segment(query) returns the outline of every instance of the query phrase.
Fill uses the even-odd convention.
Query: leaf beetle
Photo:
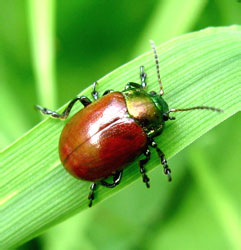
[[[93,90],[91,94],[95,101],[93,103],[87,96],[79,96],[72,100],[61,114],[42,107],[38,105],[36,106],[43,114],[64,120],[68,117],[73,105],[77,102],[81,102],[84,107],[69,120],[62,131],[59,142],[59,151],[60,159],[66,170],[75,177],[84,180],[92,182],[89,195],[89,207],[91,207],[94,199],[94,192],[98,184],[102,185],[109,188],[113,188],[119,184],[122,178],[123,169],[143,153],[146,158],[139,160],[139,166],[143,181],[149,189],[149,179],[146,173],[145,166],[151,157],[149,147],[153,147],[156,151],[164,168],[164,174],[168,176],[168,180],[171,181],[171,172],[164,154],[153,139],[162,133],[166,121],[176,119],[168,114],[173,112],[194,110],[195,109],[206,109],[219,112],[223,111],[212,107],[203,106],[181,109],[169,109],[168,105],[162,97],[164,93],[160,76],[159,67],[159,63],[156,48],[152,40],[151,44],[154,54],[158,80],[160,87],[160,95],[153,91],[149,93],[145,91],[146,87],[146,74],[142,65],[140,68],[140,74],[141,84],[130,82],[126,85],[125,89],[121,92],[109,90],[105,91],[102,97],[98,98],[98,93],[96,90],[97,82],[93,82]],[[113,177],[113,182],[109,184],[105,179],[111,176]]]

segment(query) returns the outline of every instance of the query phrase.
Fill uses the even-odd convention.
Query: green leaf
[[[173,156],[206,132],[240,110],[241,106],[240,100],[241,80],[240,66],[241,62],[241,26],[233,26],[220,28],[210,28],[182,36],[158,46],[158,53],[160,61],[160,70],[165,93],[164,97],[170,108],[183,108],[201,105],[214,106],[226,110],[221,114],[205,111],[180,112],[176,114],[176,120],[168,122],[164,131],[156,140],[160,147],[165,153],[168,159]],[[65,122],[47,118],[17,141],[2,152],[0,161],[2,166],[0,203],[2,208],[1,248],[9,248],[14,247],[34,237],[55,224],[88,207],[87,197],[90,183],[74,179],[61,166],[58,155],[58,139]],[[148,79],[148,90],[159,90],[152,50],[133,60],[107,75],[98,81],[98,89],[100,93],[107,89],[122,90],[128,81],[139,82],[139,67],[144,64]],[[97,188],[94,206],[98,206],[99,202],[136,180],[140,178],[137,160],[126,169],[122,183],[114,189],[109,189],[102,187]],[[162,168],[156,153],[152,150],[152,159],[147,166],[148,170],[158,167]],[[92,88],[88,87],[82,94],[89,96]],[[81,107],[77,104],[70,114],[74,114]],[[160,177],[163,181],[167,181],[166,176]]]

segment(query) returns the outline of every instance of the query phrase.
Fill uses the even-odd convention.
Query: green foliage
[[[240,48],[241,36],[240,26],[212,28],[178,37],[179,34],[213,25],[217,26],[241,23],[240,11],[241,5],[236,1],[223,0],[217,1],[202,1],[184,0],[181,5],[179,0],[163,1],[151,1],[141,4],[136,0],[130,2],[126,0],[118,3],[118,8],[115,2],[83,1],[59,1],[55,9],[54,1],[43,1],[39,7],[28,2],[28,20],[26,16],[24,2],[1,2],[0,27],[1,31],[0,48],[0,110],[1,114],[0,135],[0,146],[4,148],[26,132],[28,132],[1,152],[0,161],[2,174],[0,178],[2,187],[0,196],[1,210],[0,248],[8,248],[17,246],[40,234],[45,230],[80,211],[80,214],[53,228],[27,245],[23,245],[22,249],[38,246],[44,249],[184,249],[240,249],[240,175],[240,113],[225,121],[223,121],[240,110],[241,54]],[[121,90],[129,80],[139,82],[139,66],[143,64],[148,75],[148,90],[158,90],[154,61],[151,51],[139,57],[107,75],[114,68],[125,63],[134,55],[139,55],[148,48],[148,41],[151,37],[157,44],[173,37],[177,37],[158,47],[161,75],[165,92],[164,98],[171,107],[178,108],[199,105],[207,105],[222,108],[226,111],[222,114],[205,111],[195,111],[176,114],[176,121],[169,121],[163,134],[156,140],[167,156],[173,172],[173,181],[170,185],[162,173],[162,168],[156,154],[152,150],[152,159],[147,167],[151,182],[151,189],[147,190],[141,180],[136,160],[125,172],[123,181],[119,187],[112,190],[99,187],[93,209],[86,210],[89,183],[75,180],[65,172],[58,159],[58,137],[65,122],[47,119],[30,130],[38,121],[40,116],[32,107],[37,103],[54,109],[55,103],[65,103],[98,78],[104,76],[99,82],[98,90],[102,92],[108,88]],[[55,78],[54,54],[57,53],[57,94],[53,93]],[[55,11],[57,15],[56,34],[53,21]],[[40,57],[37,42],[44,49]],[[198,140],[195,140],[213,127],[214,129]],[[90,95],[90,87],[80,94]],[[71,114],[81,108],[77,104]],[[183,149],[193,141],[196,142],[189,148]],[[35,87],[35,76],[40,84]],[[47,64],[41,63],[41,58],[45,58]],[[30,70],[35,61],[34,73]],[[30,28],[29,37],[26,26]],[[52,43],[54,36],[57,43]]]

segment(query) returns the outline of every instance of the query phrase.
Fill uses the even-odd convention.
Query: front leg
[[[145,164],[146,166],[146,164],[150,159],[150,153],[151,155],[149,148],[147,147],[144,153],[144,154],[146,157],[146,158],[139,161],[140,172],[142,175],[143,181],[146,185],[148,189],[150,186],[149,182],[150,180],[148,176],[146,175],[146,171],[144,167]]]
[[[155,148],[157,152],[160,159],[164,169],[164,174],[167,175],[168,175],[168,181],[170,182],[172,179],[171,174],[171,170],[168,166],[167,161],[164,154],[161,150],[157,145],[155,141],[151,138],[149,138],[149,145],[154,148]]]

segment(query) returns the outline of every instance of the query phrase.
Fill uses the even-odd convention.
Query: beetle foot
[[[90,199],[89,205],[87,206],[92,207],[92,203],[93,199]]]
[[[89,205],[87,206],[91,207],[94,199],[94,193],[90,193],[88,196],[89,201]]]
[[[164,168],[164,174],[167,175],[168,175],[168,181],[171,182],[172,180],[171,173],[171,169],[167,168]]]
[[[91,94],[95,101],[96,99],[97,101],[99,94],[97,90],[96,92],[96,87],[98,83],[96,82],[94,82],[93,85],[93,92],[92,90]]]
[[[145,172],[146,172],[143,166],[141,169],[140,167],[140,171],[142,175],[143,182],[146,184],[147,188],[151,187],[150,186],[149,181],[150,183],[150,180],[148,176],[147,176]]]
[[[143,176],[143,181],[146,185],[147,188],[150,188],[149,180],[150,181],[149,177],[145,174],[143,174],[142,178]]]

